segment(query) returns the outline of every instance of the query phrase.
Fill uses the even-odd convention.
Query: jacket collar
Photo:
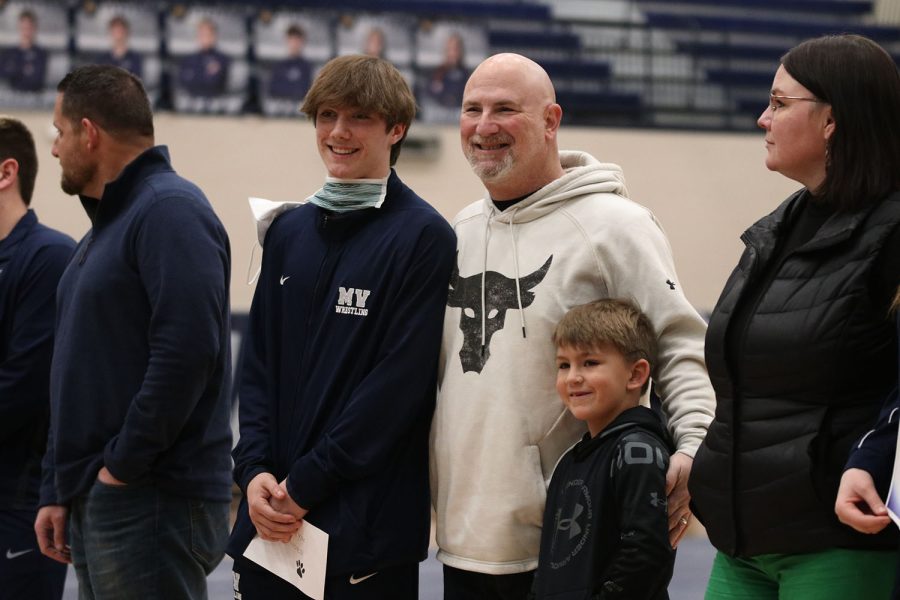
[[[393,207],[393,203],[399,198],[403,185],[396,173],[394,168],[390,168],[385,199],[380,208],[371,208],[339,214],[314,206],[313,208],[319,212],[319,221],[335,223],[354,223],[360,220],[366,220],[377,215],[379,211],[383,211]],[[309,203],[305,200],[299,201],[271,201],[259,198],[249,197],[251,211],[256,222],[257,234],[259,245],[263,246],[268,229],[277,217],[287,211],[294,209]]]
[[[562,150],[559,154],[561,167],[565,170],[563,176],[548,183],[524,198],[507,210],[500,212],[489,198],[484,200],[483,209],[486,218],[495,220],[502,223],[523,223],[535,220],[555,211],[566,201],[592,194],[612,193],[627,198],[628,194],[625,184],[623,172],[619,166],[611,163],[602,163],[592,156],[583,152]]]
[[[774,247],[775,240],[780,239],[784,233],[783,229],[793,222],[803,203],[809,201],[809,194],[805,188],[793,194],[774,211],[747,229],[741,237],[742,240],[759,248]],[[834,246],[850,238],[879,204],[875,203],[863,209],[854,212],[838,211],[830,216],[812,238],[797,250],[801,251],[812,251]]]
[[[671,439],[658,415],[649,408],[642,406],[637,406],[627,409],[618,415],[615,419],[595,437],[591,438],[589,433],[574,447],[573,451],[575,460],[579,461],[583,460],[609,439],[618,437],[627,430],[632,429],[639,426],[650,431],[660,438],[666,445],[671,453],[675,451]]]
[[[163,145],[148,148],[125,167],[116,179],[106,184],[101,198],[97,199],[81,195],[78,197],[95,227],[123,210],[133,202],[135,196],[133,192],[137,185],[147,177],[156,173],[172,170],[168,148]]]
[[[35,212],[29,209],[26,213],[16,224],[8,236],[0,241],[0,259],[6,258],[7,254],[15,249],[20,241],[25,238],[37,222],[37,218]]]

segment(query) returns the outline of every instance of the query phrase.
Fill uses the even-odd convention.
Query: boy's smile
[[[648,375],[649,366],[646,360],[629,361],[617,348],[609,344],[602,344],[596,348],[585,350],[567,346],[558,347],[557,356],[557,392],[571,413],[578,419],[586,422],[592,436],[596,435],[626,409],[638,405],[641,388]]]

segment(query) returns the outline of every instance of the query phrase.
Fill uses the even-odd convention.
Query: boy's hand
[[[691,515],[689,505],[690,497],[687,485],[693,459],[680,451],[671,455],[669,468],[666,477],[666,490],[668,498],[669,530],[670,545],[675,549],[687,530]]]
[[[286,486],[286,479],[280,483],[279,486],[283,493],[283,497],[273,498],[271,503],[273,507],[280,512],[292,515],[294,517],[298,520],[302,520],[309,511],[297,505],[288,493]]]
[[[285,490],[279,485],[273,475],[269,473],[260,473],[253,478],[247,488],[247,498],[249,515],[260,537],[265,540],[288,542],[300,526],[300,520],[293,515],[279,510],[275,507],[278,502],[283,501],[287,494]]]
[[[863,533],[876,534],[891,522],[886,508],[875,488],[874,482],[870,474],[862,469],[852,468],[846,470],[841,479],[835,506],[835,511],[840,521]]]
[[[66,542],[66,528],[68,516],[68,510],[65,506],[57,505],[48,505],[40,508],[37,514],[34,527],[40,551],[46,556],[58,562],[65,564],[72,563],[70,549]]]

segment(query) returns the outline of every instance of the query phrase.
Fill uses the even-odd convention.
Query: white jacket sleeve
[[[607,224],[595,249],[602,279],[606,281],[610,297],[628,298],[636,302],[650,319],[659,338],[659,356],[653,369],[654,379],[678,451],[693,457],[704,437],[715,411],[715,398],[705,366],[704,347],[706,324],[684,295],[676,274],[670,246],[664,232],[652,213],[635,203],[630,210],[625,210],[616,221]]]

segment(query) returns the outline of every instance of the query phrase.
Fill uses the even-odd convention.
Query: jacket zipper
[[[733,429],[734,442],[733,447],[733,461],[732,465],[733,479],[731,491],[735,522],[735,555],[741,551],[742,541],[742,536],[739,530],[740,518],[741,513],[738,498],[737,488],[740,470],[739,450],[740,444],[740,421],[743,399],[737,388],[736,382],[729,361],[726,359],[725,363],[732,381],[732,394],[734,402]],[[752,277],[759,267],[759,261],[760,251],[753,243],[746,239],[747,246],[754,252],[753,260],[744,285],[744,290],[750,282]],[[750,326],[752,318],[755,314],[765,295],[765,291],[757,296],[753,305],[749,310],[749,315],[744,324],[741,339],[746,343],[746,336]],[[783,256],[772,268],[773,278],[789,258],[796,252],[792,250]],[[743,373],[738,369],[742,381]],[[777,247],[772,251],[777,253]]]
[[[305,324],[303,349],[298,366],[298,376],[296,390],[291,403],[288,423],[293,427],[296,408],[299,404],[298,400],[302,395],[302,389],[304,385],[306,374],[304,367],[307,363],[307,359],[310,343],[310,330],[314,314],[317,310],[321,293],[322,276],[324,269],[330,258],[332,249],[332,242],[327,240],[325,253],[319,265],[316,277],[312,300]],[[324,214],[320,226],[322,230],[327,228],[329,218],[328,214]],[[297,451],[296,447],[288,447],[288,456],[293,458]]]

